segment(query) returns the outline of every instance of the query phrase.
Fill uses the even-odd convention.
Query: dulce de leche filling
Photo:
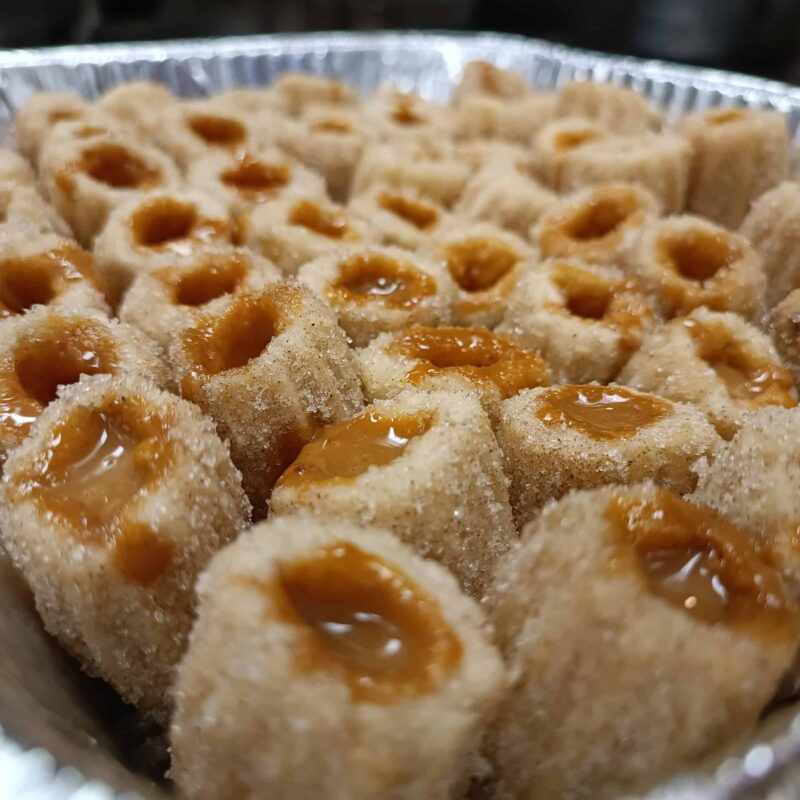
[[[401,457],[412,440],[424,434],[433,422],[428,414],[413,414],[391,415],[376,411],[370,411],[352,419],[322,428],[314,439],[303,447],[298,456],[278,480],[277,486],[301,488],[311,485],[349,482],[363,474],[371,467],[381,467],[389,464]]]
[[[180,201],[169,197],[160,197],[137,209],[131,216],[130,223],[136,245],[150,249],[173,252],[179,255],[188,255],[197,248],[215,241],[228,239],[230,235],[229,225],[224,220],[206,219],[202,217],[193,203]]]
[[[731,399],[753,406],[777,405],[789,408],[797,405],[793,377],[787,370],[752,351],[745,343],[736,338],[722,322],[701,322],[688,318],[678,321],[693,339],[698,356],[712,368],[724,385]]]
[[[641,429],[655,424],[673,412],[670,403],[657,397],[635,393],[621,387],[587,384],[583,385],[564,385],[553,387],[542,394],[536,417],[549,426],[567,426],[598,440],[611,440],[631,437]]]
[[[141,190],[155,188],[163,182],[163,176],[158,168],[148,163],[139,155],[122,145],[111,142],[102,142],[88,145],[81,150],[79,158],[58,171],[55,179],[57,185],[68,197],[74,197],[75,189],[75,174],[82,173],[107,186],[117,189]],[[88,129],[88,135],[93,135],[93,129]]]
[[[604,511],[619,541],[632,551],[636,568],[650,591],[656,596],[701,622],[709,624],[726,624],[753,635],[781,636],[794,635],[798,628],[798,615],[786,599],[780,576],[758,553],[749,537],[710,509],[691,505],[671,491],[659,489],[651,496],[642,497],[624,492],[615,495]]]
[[[444,260],[452,277],[463,291],[470,293],[490,291],[505,277],[509,274],[520,261],[520,257],[516,249],[502,241],[488,237],[476,236],[449,243],[443,249]]]
[[[381,253],[368,252],[351,255],[339,263],[338,277],[327,287],[330,298],[342,302],[352,301],[359,303],[378,301],[388,308],[406,309],[414,307],[425,298],[436,294],[437,286],[434,278],[418,269],[413,264],[404,262]]]
[[[220,253],[203,257],[194,267],[186,271],[178,271],[170,267],[158,272],[157,277],[170,289],[173,302],[179,305],[196,307],[204,305],[221,296],[234,293],[241,285],[248,273],[248,261],[239,254]]]
[[[262,202],[279,194],[289,183],[292,177],[292,169],[290,163],[271,163],[263,161],[251,156],[245,155],[237,162],[235,166],[222,172],[220,176],[222,183],[236,190],[239,195],[247,200],[254,202]]]
[[[134,519],[137,503],[160,480],[172,461],[172,449],[167,437],[169,420],[163,412],[151,410],[138,398],[117,396],[99,408],[78,407],[52,429],[33,463],[23,475],[15,476],[11,491],[14,498],[31,500],[41,513],[62,527],[69,535],[86,544],[111,548],[111,560],[125,580],[146,585],[159,577],[170,563],[173,547]]]
[[[396,565],[349,542],[340,541],[301,558],[281,565],[276,580],[269,584],[247,579],[236,581],[254,586],[269,597],[271,614],[305,633],[295,649],[296,668],[303,672],[323,672],[335,675],[348,686],[353,700],[388,705],[406,698],[424,695],[436,690],[459,665],[463,656],[463,644],[445,619],[438,601],[420,587]]]
[[[235,119],[211,114],[197,114],[188,119],[188,126],[193,133],[209,145],[227,148],[234,148],[244,143],[246,136],[246,131],[243,125]]]
[[[320,236],[333,240],[354,239],[354,233],[349,226],[347,216],[344,210],[332,208],[324,208],[318,204],[307,200],[301,200],[294,205],[289,214],[288,220],[290,224],[302,227]]]
[[[522,349],[509,337],[481,328],[442,327],[438,328],[419,327],[410,329],[399,335],[390,345],[390,351],[419,361],[406,376],[411,383],[418,384],[433,376],[444,374],[458,374],[475,383],[482,384],[489,383],[497,387],[502,398],[511,397],[523,389],[547,384],[548,370],[546,362],[535,353]]]
[[[418,230],[425,231],[435,226],[439,218],[439,214],[436,208],[418,200],[409,198],[403,195],[386,192],[382,192],[377,199],[379,207],[398,217]]]

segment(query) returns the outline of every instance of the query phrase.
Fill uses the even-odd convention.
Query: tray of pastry
[[[795,455],[800,429],[800,186],[790,179],[800,111],[800,89],[749,77],[588,53],[505,35],[300,35],[0,53],[0,57],[0,464],[0,650],[0,796],[12,798],[353,798],[796,798],[800,779],[798,695],[800,466]]]

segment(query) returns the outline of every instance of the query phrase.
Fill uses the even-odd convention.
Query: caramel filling
[[[714,233],[698,228],[690,231],[676,232],[671,235],[666,231],[659,239],[658,246],[660,260],[676,273],[688,280],[702,283],[714,277],[719,272],[742,258],[741,248],[723,233]]]
[[[306,632],[295,651],[297,668],[305,672],[323,671],[337,676],[348,686],[353,700],[387,705],[407,698],[428,694],[436,690],[461,662],[464,650],[460,639],[445,619],[438,601],[416,584],[396,565],[344,540],[320,549],[306,557],[281,565],[275,583],[266,584],[246,578],[243,582],[262,591],[270,600],[271,611],[282,621]]]
[[[101,291],[103,287],[90,254],[73,244],[65,244],[52,250],[0,261],[0,318],[22,314],[35,305],[48,305],[72,285],[85,280]]]
[[[708,122],[715,125],[721,125],[741,120],[745,116],[744,113],[741,109],[724,109],[720,110],[712,111],[705,116]]]
[[[401,195],[384,192],[378,196],[378,205],[383,209],[393,214],[418,229],[423,231],[431,229],[438,221],[438,213],[435,208],[422,203],[416,200],[412,200]]]
[[[507,275],[512,271],[519,261],[519,255],[515,249],[502,241],[485,237],[472,237],[448,244],[445,248],[444,255],[449,272],[462,290],[471,293],[487,291],[492,289]]]
[[[740,341],[721,322],[703,323],[688,318],[679,320],[693,339],[699,357],[713,369],[724,385],[731,399],[743,402],[753,406],[778,405],[789,408],[797,405],[794,393],[794,383],[791,373],[774,363],[756,354]]]
[[[289,223],[306,228],[312,232],[330,239],[340,239],[349,238],[350,230],[345,212],[337,209],[326,209],[310,201],[304,200],[295,204],[289,215]]]
[[[342,135],[352,132],[352,126],[347,122],[343,120],[331,119],[326,119],[313,123],[310,127],[311,132],[328,133]]]
[[[78,407],[52,429],[47,442],[26,474],[17,478],[12,490],[18,497],[32,500],[41,513],[58,522],[72,536],[88,544],[110,546],[112,560],[126,580],[148,584],[162,573],[171,560],[171,546],[157,540],[153,532],[144,530],[133,518],[137,502],[160,480],[173,458],[167,435],[169,422],[163,415],[147,409],[138,398],[114,398],[102,408]]]
[[[195,307],[203,305],[221,296],[234,293],[240,286],[248,271],[246,260],[237,255],[221,255],[204,260],[195,268],[188,272],[176,275],[170,268],[158,274],[160,278],[171,286],[173,299],[176,304]]]
[[[234,168],[224,171],[220,176],[223,183],[237,191],[239,195],[250,201],[259,202],[275,196],[290,183],[292,175],[291,166],[287,163],[267,163],[246,155],[238,163]]]
[[[233,119],[215,115],[209,115],[199,114],[190,118],[188,122],[189,128],[200,138],[209,145],[224,147],[234,147],[243,143],[246,137],[246,130],[242,124]]]
[[[584,385],[564,385],[551,388],[542,395],[536,416],[548,426],[565,426],[579,431],[596,440],[611,440],[632,437],[640,430],[653,425],[672,413],[671,403],[654,396],[635,393],[623,388],[588,384]]]
[[[424,117],[417,112],[414,107],[414,99],[411,97],[402,96],[396,99],[392,115],[392,119],[398,124],[404,126],[411,126],[418,125],[424,122]]]
[[[582,206],[564,223],[563,230],[567,237],[579,242],[600,240],[615,234],[636,209],[631,197],[630,202],[625,202],[622,197],[613,196],[600,197]]]
[[[369,468],[386,466],[402,456],[411,440],[424,434],[432,423],[428,416],[418,414],[391,416],[373,410],[341,423],[324,427],[312,441],[305,445],[295,460],[279,479],[277,486],[301,488],[312,484],[349,482],[366,472]]]
[[[166,197],[156,199],[135,211],[131,218],[131,224],[136,244],[143,247],[173,252],[179,255],[187,255],[198,247],[223,237],[228,233],[227,224],[221,220],[207,220],[200,217],[196,207],[191,203],[182,202]]]
[[[418,384],[435,375],[456,373],[477,384],[488,383],[497,387],[502,398],[511,397],[523,389],[541,386],[547,382],[548,370],[545,361],[534,353],[521,349],[508,337],[490,332],[484,328],[461,328],[451,327],[431,328],[421,327],[410,329],[396,338],[390,347],[391,351],[419,361],[407,375],[407,379],[414,384]]]
[[[110,143],[103,143],[84,148],[81,153],[80,168],[96,181],[115,188],[126,189],[138,189],[151,188],[159,184],[162,178],[160,171],[146,163],[142,158],[121,145]]]
[[[383,254],[369,252],[350,256],[339,263],[339,275],[330,286],[329,295],[341,302],[352,301],[363,303],[371,301],[379,301],[388,308],[413,308],[426,297],[434,295],[437,289],[435,279],[408,263],[404,263]]]
[[[575,129],[573,130],[564,130],[560,131],[555,135],[553,143],[556,150],[562,152],[568,152],[599,138],[598,132],[586,129]]]
[[[731,625],[751,634],[780,636],[795,635],[798,627],[797,614],[786,599],[779,574],[761,558],[749,537],[708,508],[692,506],[669,490],[657,490],[653,498],[638,498],[621,492],[613,497],[606,508],[605,514],[620,541],[631,549],[637,569],[650,592],[702,623]]]

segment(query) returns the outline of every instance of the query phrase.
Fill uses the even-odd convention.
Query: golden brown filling
[[[703,323],[687,318],[679,321],[693,338],[698,356],[715,371],[733,400],[741,401],[753,406],[778,405],[789,408],[797,405],[794,393],[794,383],[791,373],[774,363],[758,355],[737,339],[721,322]]]
[[[148,583],[158,577],[170,563],[172,547],[162,542],[152,543],[156,537],[133,520],[136,502],[160,480],[172,461],[172,449],[167,437],[169,421],[163,414],[148,409],[142,401],[131,397],[113,399],[102,408],[78,407],[52,429],[48,441],[27,473],[16,478],[12,490],[17,497],[31,499],[42,513],[59,522],[70,535],[88,544],[112,546],[112,561],[126,579],[141,583]]]
[[[161,183],[162,176],[159,170],[147,164],[142,158],[121,145],[112,143],[102,143],[84,148],[81,153],[81,169],[95,180],[115,188],[130,189],[138,189],[151,188]]]
[[[139,246],[173,252],[179,255],[187,255],[198,247],[225,236],[229,233],[225,221],[201,219],[194,204],[163,197],[158,198],[136,210],[130,219],[135,241]]]
[[[247,260],[238,255],[221,255],[207,258],[190,271],[176,275],[172,269],[168,268],[159,273],[159,278],[172,288],[173,299],[176,304],[190,306],[200,306],[226,294],[231,294],[238,289],[248,272]]]
[[[244,156],[239,161],[236,166],[223,172],[220,177],[224,184],[236,190],[242,197],[254,202],[260,202],[275,196],[290,183],[292,175],[291,166],[287,163],[267,163],[251,156]]]
[[[586,129],[576,129],[574,130],[564,130],[560,131],[555,135],[553,143],[556,150],[563,152],[570,151],[599,138],[599,132]]]
[[[651,592],[701,622],[709,624],[727,624],[758,635],[795,635],[798,627],[797,612],[788,604],[779,574],[761,558],[749,537],[710,509],[691,505],[672,492],[661,489],[651,498],[638,497],[621,492],[613,497],[605,511],[606,517],[613,526],[615,534],[625,546],[631,548],[637,569]]]
[[[236,120],[220,116],[199,114],[192,117],[188,122],[190,129],[199,137],[208,144],[223,147],[234,147],[243,143],[246,137],[246,131],[243,125]]]
[[[35,305],[48,305],[75,283],[86,280],[102,292],[104,288],[91,255],[76,245],[66,244],[52,250],[0,261],[0,318],[22,314]]]
[[[345,211],[337,209],[323,208],[317,204],[310,201],[303,200],[295,204],[289,215],[289,223],[303,227],[319,235],[332,239],[340,239],[349,238],[351,234]]]
[[[410,308],[421,302],[424,298],[435,294],[437,288],[435,279],[411,265],[380,253],[365,253],[352,255],[339,263],[339,275],[330,286],[328,292],[331,298],[341,302],[354,301],[360,303],[378,301],[389,308]]]
[[[722,233],[716,233],[698,228],[690,231],[663,232],[659,239],[657,245],[660,260],[678,274],[691,281],[702,282],[713,278],[716,274],[741,258],[743,254],[740,245]]]
[[[346,134],[352,132],[352,127],[347,121],[334,119],[327,119],[315,122],[310,126],[310,130],[314,132],[338,134]]]
[[[514,248],[502,241],[485,237],[472,237],[447,244],[444,249],[444,256],[449,272],[462,290],[470,293],[488,291],[497,285],[505,276],[511,272],[520,260],[519,254]]]
[[[254,586],[270,597],[272,609],[282,621],[305,630],[308,634],[296,649],[297,667],[306,672],[322,671],[338,675],[348,686],[354,701],[387,704],[433,692],[461,662],[463,649],[460,639],[444,617],[438,601],[425,592],[394,564],[343,540],[322,549],[311,555],[281,566],[275,585],[245,579],[245,583]]]
[[[402,195],[383,192],[378,196],[378,205],[383,209],[399,217],[419,230],[429,230],[438,222],[438,213],[435,208],[415,200],[410,199]]]
[[[634,202],[624,202],[623,198],[616,196],[601,197],[582,206],[565,222],[563,229],[566,236],[579,242],[589,240],[596,240],[605,238],[615,233],[625,223],[636,208]]]
[[[446,327],[436,328],[421,327],[410,329],[397,337],[390,346],[391,351],[420,362],[407,374],[408,381],[417,384],[432,376],[443,374],[456,373],[475,383],[489,383],[496,386],[503,398],[511,397],[523,389],[541,386],[547,382],[548,370],[545,361],[536,354],[518,347],[511,339],[501,334],[495,334],[484,328],[468,328]]]
[[[711,111],[706,116],[707,121],[711,123],[711,124],[720,125],[741,120],[745,116],[743,111],[740,109],[723,109],[721,110]]]
[[[548,426],[565,426],[581,432],[596,440],[609,440],[627,438],[635,435],[641,429],[655,424],[673,412],[670,403],[654,396],[635,393],[623,388],[588,384],[584,385],[564,385],[551,388],[542,395],[536,416]]]
[[[363,474],[371,467],[382,467],[401,457],[412,439],[422,435],[430,428],[431,418],[422,414],[390,416],[373,410],[341,423],[324,427],[311,442],[304,446],[295,460],[280,478],[277,485],[301,488],[314,484],[348,482]]]
[[[394,108],[392,114],[392,119],[397,123],[404,126],[418,125],[424,122],[424,118],[414,108],[415,102],[413,97],[406,96],[402,96],[396,99]]]

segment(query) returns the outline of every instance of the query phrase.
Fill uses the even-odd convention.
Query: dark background
[[[0,0],[0,47],[16,47],[84,42],[121,41],[308,30],[365,30],[387,28],[436,28],[509,31],[616,53],[625,53],[721,67],[800,82],[800,0],[551,0],[544,2],[517,0],[192,0],[17,0]]]

